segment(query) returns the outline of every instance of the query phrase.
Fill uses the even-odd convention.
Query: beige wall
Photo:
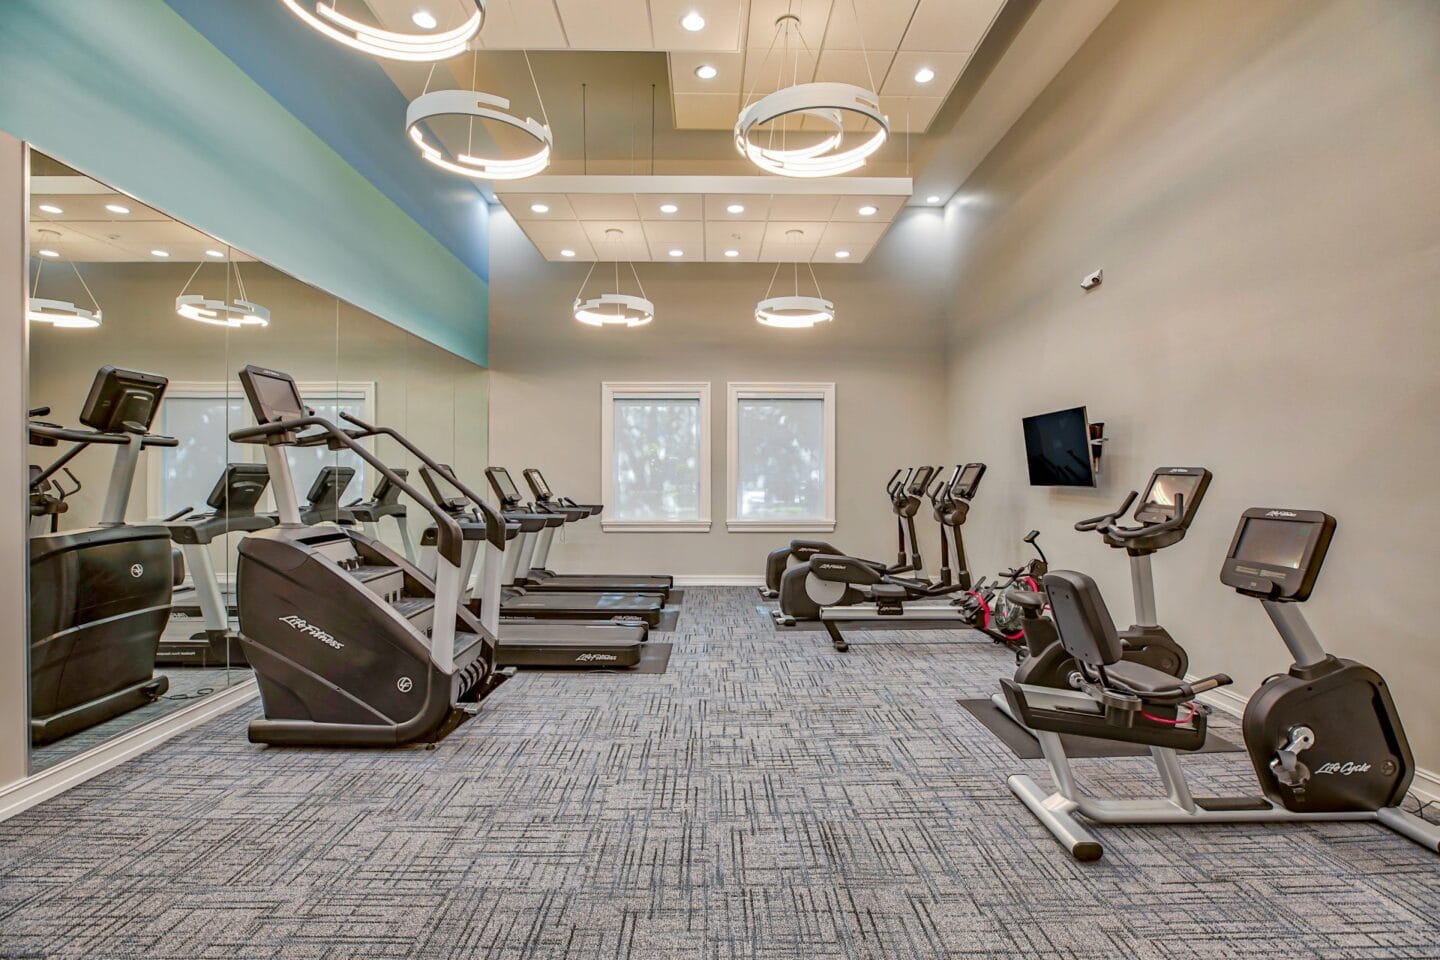
[[[1440,537],[1440,374],[1440,326],[1440,5],[1424,0],[1374,2],[1124,0],[993,152],[946,213],[955,266],[950,316],[949,433],[953,443],[992,465],[970,523],[972,552],[982,563],[1017,558],[1023,530],[1040,526],[1053,561],[1097,575],[1119,620],[1131,613],[1125,557],[1070,526],[1118,500],[1159,464],[1206,465],[1217,477],[1189,538],[1154,559],[1160,617],[1192,653],[1194,671],[1228,671],[1242,696],[1289,661],[1260,607],[1218,584],[1218,570],[1240,511],[1258,505],[1323,509],[1339,517],[1339,531],[1307,615],[1330,650],[1369,662],[1390,680],[1421,766],[1440,770],[1440,658],[1428,585]],[[1083,402],[1112,434],[1099,490],[1063,493],[1026,485],[1020,417]],[[1102,266],[1105,285],[1085,294],[1078,280]]]
[[[401,430],[438,459],[452,461],[459,470],[478,471],[485,465],[489,373],[366,313],[263,265],[246,263],[241,268],[249,296],[273,311],[270,327],[232,332],[182,319],[174,313],[174,299],[196,265],[190,263],[81,264],[85,278],[104,310],[105,324],[95,330],[59,330],[38,325],[31,336],[30,395],[33,405],[50,404],[52,420],[73,425],[97,369],[106,362],[164,374],[172,381],[235,382],[236,371],[250,362],[286,371],[301,381],[367,381],[375,383],[376,420]],[[95,448],[81,455],[73,468],[86,486],[63,519],[66,528],[95,522],[99,514],[112,457],[108,448]],[[65,267],[48,266],[42,277],[46,293],[88,302]],[[145,455],[131,495],[130,520],[147,518],[146,487],[149,466],[160,461]],[[409,468],[418,485],[417,465],[392,442],[381,440],[375,450],[389,465]],[[223,267],[207,265],[191,292],[223,289]],[[412,525],[417,532],[426,519],[411,505]],[[33,447],[30,455],[39,463],[52,452]],[[388,521],[381,529],[387,540],[397,539]],[[347,500],[363,495],[354,484],[347,491]]]
[[[883,247],[863,265],[815,267],[824,293],[838,304],[834,325],[805,332],[763,328],[753,320],[754,303],[763,296],[774,266],[759,264],[638,264],[641,279],[658,312],[653,325],[633,330],[584,328],[573,320],[570,307],[589,266],[545,262],[504,211],[492,214],[492,272],[491,347],[493,408],[491,451],[496,465],[541,467],[553,487],[577,500],[598,499],[601,490],[600,403],[602,381],[710,381],[712,407],[712,530],[707,534],[602,533],[597,522],[578,527],[553,552],[558,570],[664,572],[686,575],[759,576],[766,553],[791,535],[726,532],[725,398],[728,381],[834,381],[837,386],[837,527],[831,538],[854,552],[885,557],[893,552],[893,519],[882,486],[897,464],[964,458],[947,448],[942,409],[945,397],[941,286],[943,225],[938,211],[917,211],[896,223]],[[923,542],[936,564],[932,523],[921,520]]]

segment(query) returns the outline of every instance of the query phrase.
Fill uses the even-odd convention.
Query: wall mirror
[[[294,375],[309,405],[333,419],[346,412],[408,432],[434,455],[473,473],[484,465],[485,371],[35,150],[30,151],[29,365],[31,773],[44,770],[252,678],[239,637],[244,632],[235,598],[237,551],[244,538],[278,522],[261,447],[229,441],[229,432],[254,422],[236,375],[247,363],[273,367]],[[407,553],[417,549],[429,516],[382,483],[359,457],[320,446],[290,451],[304,522],[355,524]],[[390,440],[370,440],[372,451],[413,476],[417,470]],[[230,723],[225,735],[244,736]]]

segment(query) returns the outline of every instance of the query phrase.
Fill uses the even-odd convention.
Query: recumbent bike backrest
[[[1117,663],[1122,659],[1123,647],[1113,620],[1095,581],[1086,574],[1072,571],[1053,571],[1044,576],[1043,585],[1049,600],[1055,625],[1065,650],[1079,662],[1092,667],[1102,667]]]

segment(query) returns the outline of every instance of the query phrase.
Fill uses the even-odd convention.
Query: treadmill
[[[545,567],[556,531],[561,524],[549,525],[534,538],[528,556],[521,555],[522,586],[527,590],[543,592],[610,592],[655,593],[668,600],[674,577],[666,575],[586,574],[558,574]],[[563,523],[573,523],[599,514],[603,508],[599,505],[583,505],[554,495],[538,469],[526,468],[523,474],[534,496],[533,512],[559,516]],[[487,479],[502,503],[502,510],[526,510],[522,497],[507,468],[491,467],[486,470]]]
[[[507,618],[507,605],[502,601],[496,650],[496,665],[517,667],[632,668],[642,660],[642,644],[648,639],[648,627],[643,621],[609,622],[598,620],[516,620]],[[421,476],[435,501],[458,521],[464,539],[460,579],[466,603],[478,613],[480,601],[471,599],[469,589],[481,547],[486,544],[486,525],[471,504],[473,498],[445,465],[427,466],[421,467]],[[487,549],[481,577],[494,576],[500,585],[513,576],[520,539],[541,529],[547,519],[542,515],[523,515],[523,519],[506,517],[505,535],[506,547],[503,552]],[[422,534],[419,566],[428,574],[437,564],[438,527],[431,524]]]
[[[172,541],[180,549],[194,586],[186,590],[176,590],[172,599],[172,612],[178,616],[203,618],[203,630],[186,637],[162,636],[156,657],[156,664],[209,667],[242,666],[246,663],[236,634],[230,630],[230,619],[235,613],[234,593],[221,590],[211,554],[211,544],[231,533],[249,533],[277,526],[278,517],[254,512],[269,483],[268,469],[264,464],[228,463],[207,499],[208,512],[195,513],[189,508],[164,520]]]
[[[542,514],[513,509],[500,511],[507,521],[514,520],[522,524],[514,555],[502,577],[503,596],[501,617],[541,620],[609,620],[618,618],[640,620],[650,627],[658,626],[665,600],[658,594],[614,591],[572,592],[533,590],[519,572],[520,565],[533,553],[535,540],[545,528],[556,528],[566,521],[561,514]],[[421,475],[436,497],[453,499],[458,485],[453,471],[448,465],[439,464],[443,475],[428,467],[422,468]]]

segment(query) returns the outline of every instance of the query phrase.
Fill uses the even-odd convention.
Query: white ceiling
[[[498,198],[539,251],[549,260],[761,262],[815,261],[841,263],[863,263],[910,197],[911,181],[901,178],[836,178],[820,181],[783,181],[773,177],[541,176],[499,190]],[[613,229],[623,232],[618,242],[606,233]],[[739,213],[728,212],[732,204],[745,208]],[[663,212],[661,205],[674,205],[674,213]],[[865,216],[859,210],[871,207],[875,212]],[[540,213],[532,208],[536,204],[549,208]],[[562,250],[574,251],[574,258],[564,257]],[[726,257],[725,250],[736,250],[737,256]]]
[[[488,50],[557,50],[662,52],[668,54],[674,125],[679,130],[731,130],[740,110],[750,100],[796,82],[841,81],[875,89],[894,132],[926,132],[1006,0],[491,0],[476,46]],[[367,0],[378,21],[389,28],[414,30],[408,19],[421,5],[436,15],[440,28],[459,24],[472,8],[469,0]],[[776,19],[787,12],[800,17],[799,40],[792,31],[789,54],[777,40]],[[705,17],[706,27],[692,34],[680,26],[681,18],[693,10]],[[716,67],[718,76],[701,81],[693,72],[704,63]],[[931,82],[919,85],[913,77],[922,66],[936,73]]]
[[[33,257],[41,249],[52,249],[61,255],[58,261],[97,262],[190,262],[252,259],[204,234],[89,178],[81,176],[33,176],[30,183],[29,241]],[[105,209],[107,204],[123,205],[129,212],[123,215]],[[207,255],[206,250],[219,251],[227,256],[218,259]],[[41,205],[61,208],[58,215],[41,209]],[[154,256],[153,250],[164,250],[169,257]]]

